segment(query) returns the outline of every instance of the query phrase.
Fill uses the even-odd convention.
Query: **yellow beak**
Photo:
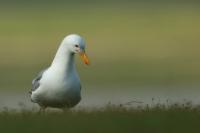
[[[89,65],[90,61],[89,63],[89,58],[87,56],[85,52],[81,53],[80,52],[80,56],[83,61],[86,65]]]

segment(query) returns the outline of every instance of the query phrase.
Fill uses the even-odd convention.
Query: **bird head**
[[[64,38],[64,42],[67,46],[68,50],[73,54],[79,54],[81,58],[86,65],[89,65],[89,60],[86,54],[85,49],[85,43],[84,39],[80,36],[76,34],[73,34],[69,35]]]

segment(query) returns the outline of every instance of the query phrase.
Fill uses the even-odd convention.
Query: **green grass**
[[[23,0],[16,2],[5,2],[0,4],[0,17],[1,15],[0,27],[0,91],[28,91],[31,86],[31,81],[38,72],[50,64],[57,49],[59,44],[65,35],[72,33],[77,33],[82,35],[85,39],[87,43],[87,52],[91,61],[91,66],[87,67],[83,65],[78,57],[76,62],[84,89],[113,89],[117,87],[126,92],[126,87],[133,89],[137,86],[147,86],[146,89],[151,89],[151,86],[164,86],[159,88],[161,89],[176,85],[184,86],[183,88],[190,89],[194,86],[199,86],[200,74],[200,44],[199,32],[200,30],[200,13],[199,2],[166,2],[148,2],[144,0],[143,2],[109,2],[105,1],[96,3],[88,1],[86,2],[66,2],[62,1],[56,2],[41,2],[35,1],[31,3]],[[68,132],[95,133],[131,133],[135,132],[142,133],[178,133],[199,132],[200,114],[200,107],[188,104],[158,105],[151,107],[126,108],[119,106],[106,106],[105,108],[88,110],[84,109],[70,111],[65,113],[47,112],[44,114],[39,114],[34,111],[24,109],[20,112],[6,109],[0,113],[0,131],[5,133],[14,132],[29,133],[44,132],[52,133],[55,132],[64,133]]]
[[[172,133],[181,132],[185,133],[190,132],[199,132],[200,130],[199,126],[200,118],[200,110],[199,106],[194,107],[190,103],[182,104],[175,104],[167,106],[165,105],[157,105],[153,107],[148,107],[126,108],[122,106],[107,106],[103,108],[99,109],[90,110],[90,111],[84,109],[74,110],[73,111],[56,113],[57,112],[47,112],[44,114],[39,114],[35,112],[29,111],[15,112],[6,110],[0,113],[0,127],[2,132],[8,133],[17,131],[34,133],[35,132],[70,132],[83,133],[94,132],[99,133],[103,132],[108,133],[128,133],[137,132],[144,133],[148,132],[153,133]]]

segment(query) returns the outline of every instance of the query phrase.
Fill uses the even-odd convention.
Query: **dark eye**
[[[76,44],[75,47],[79,48],[78,47],[80,46]]]

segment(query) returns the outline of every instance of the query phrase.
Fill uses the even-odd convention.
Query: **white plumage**
[[[78,36],[80,35],[73,34],[64,38],[50,67],[39,74],[33,81],[33,87],[31,91],[31,100],[36,103],[38,103],[41,107],[45,108],[48,107],[69,108],[74,106],[80,102],[81,98],[81,85],[80,80],[75,67],[74,61],[74,57],[76,53],[79,53],[85,64],[89,64],[89,61],[85,53],[85,42],[82,37]]]

